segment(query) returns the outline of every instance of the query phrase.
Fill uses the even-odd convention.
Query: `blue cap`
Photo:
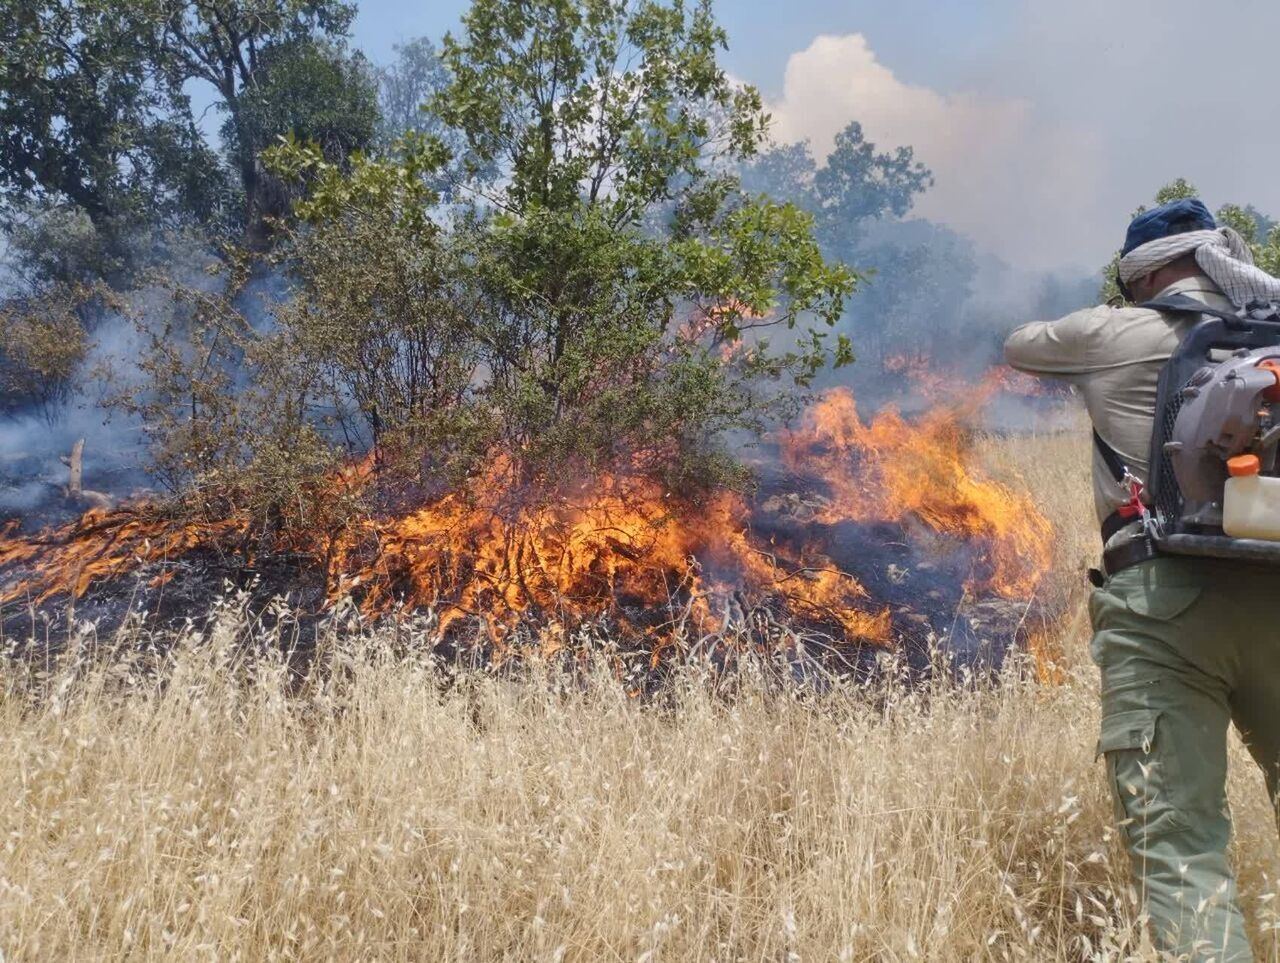
[[[1133,219],[1129,226],[1121,257],[1144,244],[1168,236],[1194,231],[1217,229],[1216,221],[1204,204],[1198,198],[1189,198],[1174,201],[1144,212]]]

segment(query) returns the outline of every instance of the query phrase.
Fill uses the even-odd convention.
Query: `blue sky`
[[[876,48],[886,62],[919,81],[931,84],[955,83],[973,71],[1011,23],[1009,0],[975,3],[956,0],[870,0],[792,0],[782,3],[759,0],[721,0],[715,9],[730,36],[730,50],[725,59],[727,68],[769,93],[778,93],[788,55],[808,45],[817,34],[865,33],[875,39]],[[455,30],[468,4],[462,0],[431,1],[360,0],[354,40],[378,62],[391,58],[394,43],[424,35],[437,39],[450,30]]]
[[[963,3],[956,0],[719,0],[716,10],[731,39],[723,63],[735,77],[756,85],[765,93],[778,140],[807,139],[821,155],[838,129],[856,119],[882,148],[909,143],[936,174],[936,184],[916,211],[970,235],[989,251],[1018,267],[1062,269],[1097,266],[1114,250],[1132,209],[1176,176],[1191,178],[1212,207],[1227,201],[1247,202],[1280,216],[1280,179],[1274,172],[1280,145],[1268,70],[1280,32],[1280,4],[1272,0],[1225,0],[1213,6],[1197,0],[990,0]],[[387,62],[397,41],[456,30],[466,1],[410,2],[362,0],[352,39],[377,62]]]

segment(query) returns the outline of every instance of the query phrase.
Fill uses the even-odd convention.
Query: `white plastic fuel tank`
[[[1231,458],[1228,462],[1229,477],[1225,484],[1223,526],[1224,532],[1230,537],[1280,541],[1280,477],[1261,476],[1258,456],[1249,454]]]

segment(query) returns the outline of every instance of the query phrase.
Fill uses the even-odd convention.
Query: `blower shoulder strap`
[[[1249,320],[1232,311],[1214,308],[1186,295],[1177,294],[1151,300],[1138,305],[1142,308],[1179,313],[1195,313],[1220,319],[1231,327],[1248,327]]]

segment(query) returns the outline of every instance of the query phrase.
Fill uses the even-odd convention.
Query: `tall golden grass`
[[[471,674],[449,679],[384,633],[327,645],[313,672],[299,680],[282,661],[245,656],[243,614],[228,602],[210,633],[164,640],[167,656],[146,652],[143,626],[110,640],[89,638],[48,666],[12,664],[0,693],[0,944],[6,960],[286,960],[811,961],[1151,959],[1093,749],[1097,730],[1096,685],[1085,655],[1082,568],[1095,550],[1087,474],[1087,435],[1075,432],[981,442],[991,472],[1029,484],[1061,533],[1045,605],[1068,610],[1055,638],[1058,684],[1011,666],[1001,686],[936,685],[801,693],[771,684],[765,665],[724,694],[691,669],[658,704],[640,705],[602,671],[574,679],[533,668],[520,680]],[[1260,782],[1239,746],[1233,745],[1235,856],[1259,956],[1277,960],[1275,827]]]

